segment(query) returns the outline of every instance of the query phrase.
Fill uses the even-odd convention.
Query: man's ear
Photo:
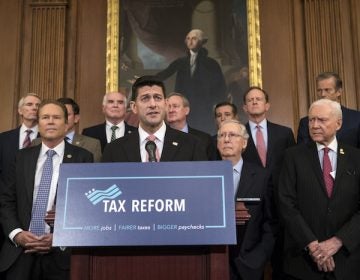
[[[188,116],[190,112],[190,107],[185,107],[185,112],[187,117]]]
[[[134,101],[130,101],[130,105],[129,103],[131,109],[134,114],[137,114],[137,110],[136,105]]]
[[[74,123],[77,124],[79,123],[80,119],[80,115],[79,114],[75,114],[74,117]]]

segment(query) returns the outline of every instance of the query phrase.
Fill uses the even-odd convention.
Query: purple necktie
[[[31,141],[30,134],[34,132],[30,129],[28,129],[25,131],[27,134],[23,142],[22,148],[25,148],[30,146],[31,145]]]

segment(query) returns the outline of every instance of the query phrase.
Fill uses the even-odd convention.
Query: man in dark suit
[[[14,162],[16,154],[18,150],[30,145],[32,140],[38,137],[37,116],[38,107],[41,101],[40,97],[33,93],[29,93],[20,99],[18,106],[18,112],[21,118],[22,122],[21,126],[20,126],[15,129],[4,132],[0,134],[0,179],[2,179],[8,168]],[[29,133],[29,139],[26,138]]]
[[[338,74],[333,72],[323,72],[317,76],[316,80],[317,86],[317,95],[319,99],[323,98],[338,102],[340,103],[341,94],[343,93],[342,81]],[[358,148],[357,133],[358,135],[358,128],[360,124],[360,112],[341,106],[342,114],[342,126],[337,133],[337,138],[344,143],[351,145]],[[309,121],[307,116],[300,120],[298,129],[297,144],[306,143],[312,140],[311,139],[309,133]]]
[[[99,140],[94,138],[83,135],[76,133],[76,127],[80,120],[80,110],[79,106],[73,99],[69,98],[60,98],[56,100],[65,105],[68,113],[68,127],[67,132],[65,138],[68,143],[81,147],[87,150],[92,153],[94,158],[94,162],[99,162],[101,158],[101,145]],[[33,145],[41,144],[41,139],[39,138],[33,141]]]
[[[4,132],[0,134],[0,193],[4,187],[4,179],[9,171],[9,167],[12,165],[15,160],[16,154],[18,150],[26,147],[30,145],[32,140],[38,137],[37,117],[37,113],[38,107],[41,101],[40,97],[34,93],[30,93],[23,96],[20,100],[18,104],[18,112],[21,118],[22,124],[18,127],[14,129]],[[3,232],[0,224],[0,247],[3,243],[5,238],[3,235]],[[1,273],[0,276],[1,279]]]
[[[4,232],[7,238],[0,252],[0,271],[6,271],[6,280],[47,279],[69,279],[69,269],[70,257],[68,249],[62,251],[57,248],[51,248],[52,236],[44,221],[45,213],[37,211],[39,206],[48,211],[54,207],[60,163],[79,162],[92,162],[93,158],[91,153],[81,148],[71,145],[64,141],[67,125],[67,112],[64,105],[55,101],[46,101],[39,106],[39,129],[43,144],[20,150],[16,157],[16,161],[7,175],[5,189],[1,196],[1,215]],[[47,164],[49,149],[53,155],[52,162]],[[45,166],[53,170],[45,176]],[[39,195],[44,193],[44,187],[48,189],[46,196]],[[39,229],[43,232],[39,235],[35,228]],[[39,227],[33,226],[38,221]]]
[[[175,91],[182,94],[187,97],[193,108],[188,119],[191,124],[196,127],[205,127],[208,132],[212,133],[214,129],[213,124],[210,120],[213,106],[217,103],[226,99],[226,86],[224,77],[221,69],[217,61],[208,56],[208,51],[203,47],[207,40],[203,31],[198,29],[193,29],[186,35],[185,42],[188,49],[187,56],[178,58],[174,61],[165,69],[156,75],[163,81],[176,73]]]
[[[320,99],[311,105],[309,111],[309,130],[312,141],[290,148],[286,153],[279,183],[279,202],[280,212],[285,223],[285,249],[284,270],[289,279],[319,280],[328,279],[338,279],[355,280],[360,279],[360,213],[359,209],[360,201],[360,150],[337,141],[336,133],[340,129],[342,121],[342,111],[339,103],[325,99]]]
[[[156,161],[179,161],[206,160],[206,155],[205,150],[198,138],[189,134],[171,128],[165,125],[164,121],[166,114],[166,101],[165,88],[163,82],[152,76],[144,76],[137,79],[133,85],[132,90],[132,100],[130,104],[133,112],[139,117],[139,126],[138,130],[124,136],[107,145],[102,158],[102,162],[146,162],[151,158],[146,147],[150,140],[156,144]]]
[[[268,172],[255,164],[248,162],[242,158],[242,152],[246,149],[247,141],[249,136],[244,126],[236,120],[229,120],[222,123],[218,133],[218,148],[223,160],[230,160],[233,166],[234,186],[235,198],[259,198],[260,202],[249,203],[245,206],[249,209],[250,219],[245,226],[241,226],[237,228],[237,245],[229,247],[230,259],[230,266],[231,280],[259,280],[263,279],[265,263],[270,259],[274,244],[273,223],[271,208],[271,197]]]
[[[216,149],[213,143],[212,139],[210,135],[202,131],[193,128],[188,125],[187,121],[187,117],[190,112],[190,105],[188,99],[182,94],[174,92],[167,96],[167,110],[166,121],[168,125],[172,128],[182,131],[186,133],[189,133],[199,138],[203,146],[205,147],[208,159],[209,160],[214,160],[216,156]]]
[[[246,126],[247,131],[250,136],[247,147],[243,155],[243,157],[246,161],[254,163],[269,170],[271,176],[272,184],[276,189],[279,175],[283,160],[284,154],[286,149],[296,144],[293,133],[290,128],[277,124],[271,122],[266,119],[266,114],[270,108],[269,97],[266,91],[258,87],[250,87],[244,95],[244,103],[243,108],[247,115],[249,120]],[[282,264],[283,233],[280,227],[277,232],[275,249],[271,260],[272,266],[272,280],[278,280],[283,279]],[[264,158],[262,158],[261,151],[261,147],[259,137],[262,137],[264,148],[263,152]],[[274,212],[277,213],[276,204],[274,203],[275,208]],[[259,136],[259,130],[261,133]]]
[[[106,145],[112,141],[136,130],[136,128],[127,124],[124,120],[126,112],[127,98],[125,94],[121,92],[112,92],[104,95],[102,107],[102,110],[105,117],[105,123],[100,124],[90,127],[83,129],[82,134],[99,140],[101,144],[101,148],[102,152],[103,152]]]

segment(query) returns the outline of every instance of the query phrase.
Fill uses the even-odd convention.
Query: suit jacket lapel
[[[250,169],[246,162],[244,161],[240,177],[240,179],[236,196],[237,198],[246,197],[248,192],[251,190],[251,186],[253,182],[253,180],[255,173],[254,171]]]
[[[167,126],[165,135],[163,148],[161,156],[160,161],[171,161],[174,157],[180,143],[177,140],[176,134],[172,132],[174,130]]]
[[[267,148],[266,165],[266,166],[270,166],[270,163],[272,158],[272,154],[274,143],[274,139],[275,141],[276,136],[277,135],[273,134],[272,123],[268,121],[267,122],[267,137],[268,135]]]
[[[336,174],[335,179],[333,192],[332,196],[334,196],[336,192],[339,188],[340,183],[343,175],[346,170],[346,163],[349,162],[349,158],[348,160],[347,155],[345,148],[339,143],[338,145],[337,158],[337,163]],[[354,171],[355,173],[355,170],[350,170],[351,172]]]
[[[256,147],[253,139],[252,134],[249,123],[247,123],[246,126],[247,131],[249,135],[248,143],[247,146],[246,150],[247,150],[249,155],[254,155],[256,160],[258,163],[259,164],[262,166],[262,163],[260,158]]]
[[[72,144],[76,146],[80,146],[81,147],[83,143],[83,139],[82,135],[76,134],[75,132],[72,142]]]
[[[313,167],[314,172],[326,196],[327,194],[327,193],[322,170],[319,158],[318,153],[317,147],[315,142],[312,141],[307,144],[309,151],[308,156],[310,157],[310,161]]]
[[[139,135],[138,130],[135,130],[127,135],[126,137],[127,137],[123,144],[125,152],[127,157],[130,162],[141,162],[140,146],[139,141]]]
[[[26,176],[27,180],[26,192],[30,201],[33,201],[33,195],[35,179],[36,168],[41,148],[41,145],[38,145],[31,150],[31,155],[28,157],[26,157],[26,161],[23,165],[27,167],[26,170],[26,174],[23,175]]]

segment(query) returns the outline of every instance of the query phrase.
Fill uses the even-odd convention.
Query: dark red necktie
[[[322,150],[324,150],[323,161],[323,176],[325,184],[328,197],[331,197],[333,190],[334,182],[333,178],[330,173],[332,172],[332,168],[330,160],[328,153],[330,149],[327,147],[326,147]]]

